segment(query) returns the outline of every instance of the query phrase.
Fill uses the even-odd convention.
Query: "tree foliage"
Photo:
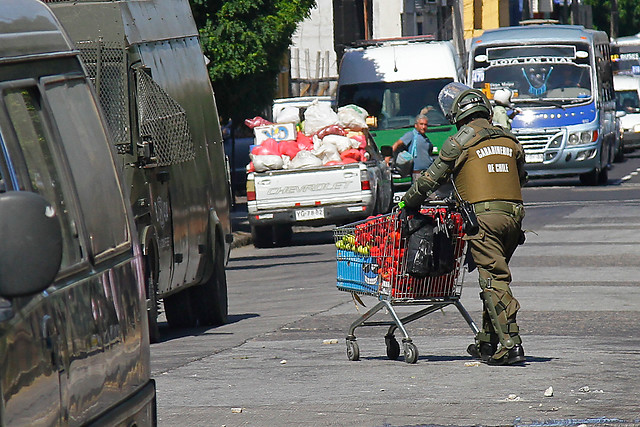
[[[277,77],[297,26],[299,22],[309,15],[310,9],[317,4],[314,0],[190,0],[196,24],[199,30],[203,52],[210,59],[209,72],[216,95],[219,113],[223,117],[233,118],[236,123],[257,114],[270,104],[275,93]]]
[[[618,37],[633,35],[640,32],[640,1],[636,0],[617,0],[617,7],[619,15],[618,32]],[[585,3],[592,5],[592,12],[594,27],[599,30],[606,31],[610,36],[611,8],[612,0],[586,0]]]

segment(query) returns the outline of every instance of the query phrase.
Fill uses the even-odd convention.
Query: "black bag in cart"
[[[451,232],[445,222],[429,215],[416,214],[406,220],[404,228],[407,238],[406,258],[407,262],[406,270],[409,275],[420,278],[439,276],[452,272],[455,267],[454,245]]]

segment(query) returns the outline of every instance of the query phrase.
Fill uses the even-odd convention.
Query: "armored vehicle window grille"
[[[94,86],[104,112],[109,130],[120,154],[131,152],[129,125],[129,108],[127,92],[127,66],[126,55],[124,47],[115,42],[93,41],[83,41],[76,44],[80,52],[89,77]]]
[[[153,150],[155,157],[155,163],[159,166],[163,166],[180,163],[194,159],[195,155],[192,137],[184,109],[168,94],[144,71],[136,72],[137,80],[137,95],[140,135],[144,138],[149,136],[153,145]]]
[[[560,132],[560,129],[556,128],[557,129],[550,129],[531,131],[526,131],[524,132],[518,129],[514,129],[512,130],[518,139],[525,151],[543,150],[552,138]]]

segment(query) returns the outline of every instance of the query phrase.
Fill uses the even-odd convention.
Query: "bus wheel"
[[[598,184],[601,185],[606,185],[608,182],[608,168],[605,166],[600,172],[598,175]]]
[[[594,186],[598,184],[598,182],[599,174],[597,169],[595,169],[591,171],[580,175],[580,181],[583,185]]]

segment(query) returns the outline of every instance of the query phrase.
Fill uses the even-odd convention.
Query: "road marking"
[[[635,176],[637,176],[640,170],[640,168],[637,168],[636,171],[632,172],[628,175],[625,176],[621,178],[621,181],[626,181],[630,179]]]

